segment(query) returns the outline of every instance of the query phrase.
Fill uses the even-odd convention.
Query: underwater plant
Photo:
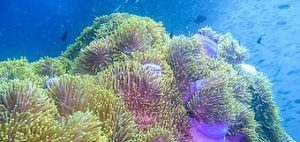
[[[60,57],[54,58],[46,57],[31,63],[25,58],[0,62],[0,141],[62,141],[87,142],[91,141],[110,142],[218,142],[222,141],[235,142],[268,142],[293,141],[286,133],[280,124],[280,119],[276,105],[272,96],[271,86],[266,77],[255,69],[255,67],[246,63],[249,52],[242,46],[229,34],[219,34],[208,27],[202,28],[192,38],[182,35],[169,38],[162,24],[146,17],[142,17],[125,13],[114,13],[96,18],[91,26],[85,29],[72,45],[67,48]]]

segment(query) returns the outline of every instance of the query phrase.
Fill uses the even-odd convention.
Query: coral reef
[[[24,58],[0,62],[0,141],[25,141],[38,142],[42,141],[107,142],[225,142],[266,142],[293,141],[285,132],[281,126],[277,107],[274,101],[271,86],[266,77],[255,69],[255,67],[246,63],[249,54],[247,49],[239,44],[230,34],[219,34],[208,27],[203,28],[191,37],[180,35],[169,38],[162,24],[154,21],[149,18],[123,13],[116,13],[100,17],[95,20],[92,25],[84,29],[80,36],[64,51],[60,57],[54,58],[46,57],[31,63]]]

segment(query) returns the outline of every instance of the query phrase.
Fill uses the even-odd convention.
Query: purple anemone
[[[253,65],[247,64],[240,64],[241,71],[247,74],[253,75],[257,75],[257,71],[255,67]]]
[[[193,97],[193,95],[197,93],[201,88],[202,85],[203,87],[204,80],[198,80],[194,82],[192,82],[190,83],[189,88],[183,97],[184,104],[187,104]]]
[[[226,138],[226,142],[241,142],[246,141],[246,136],[243,134],[236,134],[238,135],[231,136],[227,136]]]
[[[210,39],[216,43],[220,42],[219,41],[219,39],[220,35],[218,34],[216,34],[218,33],[212,30],[212,29],[208,27],[203,27],[205,28],[201,28],[198,32],[198,34],[202,35],[209,38]]]
[[[54,77],[49,79],[45,82],[44,87],[44,88],[48,89],[55,85],[55,82],[59,79],[56,77]]]
[[[201,43],[203,45],[203,49],[204,48],[207,55],[213,58],[217,58],[218,52],[218,47],[217,43],[205,36],[200,34],[194,34],[193,37],[197,39],[197,41]]]
[[[162,67],[160,65],[152,63],[147,63],[143,65],[143,67],[144,69],[154,71],[152,72],[156,73],[154,74],[159,76],[162,75]]]
[[[223,123],[207,124],[203,122],[201,122],[193,118],[190,118],[190,126],[191,124],[190,134],[192,137],[192,138],[191,142],[225,142],[226,140],[226,136],[228,132],[228,128],[227,124]]]

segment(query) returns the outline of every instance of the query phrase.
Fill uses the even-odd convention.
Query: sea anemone
[[[159,114],[159,120],[161,121],[156,122],[156,126],[159,126],[171,131],[172,131],[174,136],[177,136],[180,142],[188,142],[191,138],[190,134],[189,133],[189,128],[190,128],[187,114],[188,112],[187,111],[180,101],[181,99],[179,96],[179,92],[174,92],[174,96],[177,96],[177,98],[170,98],[172,99],[168,98],[173,96],[165,96],[161,99],[161,104]]]
[[[66,69],[68,68],[66,64],[65,64],[63,59],[61,58],[55,58],[45,57],[36,62],[32,63],[35,73],[41,76],[47,76],[51,78],[52,77],[59,76],[66,73],[67,71]]]
[[[141,52],[135,52],[131,54],[132,60],[134,60],[140,63],[144,69],[145,70],[151,71],[156,75],[161,77],[164,82],[173,86],[173,84],[175,80],[172,69],[171,68],[166,61],[166,57],[165,56],[164,51],[158,50],[147,50],[149,51]],[[154,55],[156,56],[153,56]]]
[[[257,75],[258,73],[258,72],[254,66],[249,64],[239,64],[238,67],[236,67],[240,72],[252,75]]]
[[[229,126],[229,134],[227,135],[227,139],[231,141],[245,141],[249,142],[254,141],[264,141],[256,131],[259,125],[255,120],[254,112],[251,109],[248,105],[242,104],[239,102],[235,102],[235,104],[233,108],[233,114],[232,121],[231,119],[228,128]]]
[[[33,63],[29,63],[27,59],[0,61],[0,141],[91,141],[134,142],[138,141],[153,142],[174,142],[229,141],[233,142],[246,141],[263,141],[272,142],[291,140],[280,125],[280,118],[272,94],[270,85],[265,76],[258,72],[251,66],[245,63],[249,53],[230,34],[220,35],[206,27],[201,29],[194,37],[175,36],[171,39],[167,36],[162,24],[149,18],[122,13],[117,13],[97,18],[91,26],[86,28],[76,40],[62,55],[62,57],[54,58],[45,57]]]
[[[96,39],[106,38],[109,35],[114,32],[115,29],[124,22],[130,17],[135,16],[130,14],[122,13],[114,13],[116,14],[107,15],[96,18],[93,22],[91,26],[85,28],[82,32],[79,37],[76,38],[75,43],[74,43],[68,47],[66,51],[63,52],[62,56],[67,58],[71,60],[73,60],[77,57],[81,50],[82,49],[89,45],[90,42]]]
[[[224,82],[220,76],[218,76],[216,77],[208,78],[204,79],[200,79],[190,83],[189,87],[186,93],[185,92],[183,98],[184,104],[186,104],[192,99],[194,95],[198,94],[201,90],[209,89],[209,88],[221,86]]]
[[[49,141],[53,141],[58,140],[59,136],[57,133],[58,129],[59,131],[55,118],[57,111],[54,105],[41,89],[39,89],[33,84],[27,81],[23,81],[15,80],[10,83],[4,94],[0,94],[0,125],[1,123],[0,132],[0,141],[28,141],[32,142]]]
[[[222,123],[211,124],[207,124],[203,122],[197,121],[196,119],[192,118],[190,118],[190,126],[191,124],[190,134],[192,137],[191,142],[206,142],[204,141],[214,142],[225,141],[227,133],[228,133],[228,127],[226,124]]]
[[[99,77],[99,82],[108,83],[107,88],[113,90],[117,93],[121,95],[124,100],[127,107],[133,114],[136,122],[142,129],[148,128],[148,127],[156,122],[158,117],[160,99],[163,94],[164,86],[159,77],[157,76],[151,71],[143,69],[142,65],[140,63],[132,61],[133,62],[120,62],[116,63],[111,67],[107,70],[102,72]]]
[[[279,141],[285,138],[286,134],[281,126],[279,114],[278,109],[275,104],[272,93],[271,89],[271,85],[266,78],[266,77],[261,74],[252,77],[253,84],[249,87],[250,91],[252,95],[252,99],[251,106],[255,113],[255,119],[260,125],[258,129],[259,134],[267,141]]]
[[[219,42],[220,35],[215,31],[214,31],[209,27],[205,27],[200,29],[199,30],[197,34],[203,35],[204,36],[208,38],[214,42],[217,43]]]
[[[198,48],[197,42],[191,39],[181,36],[177,37],[174,37],[170,43],[169,46],[168,54],[167,59],[168,63],[173,71],[174,77],[175,77],[177,86],[180,92],[184,93],[188,91],[190,87],[190,84],[195,80],[201,79],[205,77],[209,77],[211,74],[209,67],[210,66],[210,62],[207,56],[205,56],[203,50],[200,49],[202,48]]]
[[[99,118],[90,112],[74,112],[74,113],[66,118],[63,119],[61,123],[62,126],[61,131],[63,135],[61,140],[64,141],[83,142],[90,142],[94,141],[103,142],[108,142],[108,139],[103,131],[101,127],[101,122],[97,119]]]
[[[239,42],[234,39],[233,38],[231,34],[228,33],[221,36],[220,37],[219,43],[218,45],[221,50],[220,54],[219,52],[221,58],[222,58],[227,62],[231,64],[238,64],[243,63],[247,60],[249,56],[248,49],[244,48],[246,47],[241,46]]]
[[[45,79],[35,74],[33,66],[32,66],[26,58],[22,58],[20,59],[16,59],[10,60],[10,59],[6,61],[0,62],[0,86],[7,86],[9,81],[16,79],[23,80],[30,80],[36,82],[40,85],[42,85]]]
[[[96,85],[91,78],[91,76],[75,76],[65,75],[57,79],[53,85],[49,89],[49,95],[54,99],[58,109],[59,115],[66,117],[73,114],[78,111],[85,112],[91,112],[96,115],[101,123],[101,127],[103,131],[109,140],[110,141],[118,141],[122,142],[128,140],[133,140],[137,138],[137,131],[136,126],[130,113],[126,110],[125,105],[118,97],[111,92],[103,89],[103,87]]]
[[[58,111],[61,116],[65,116],[72,115],[74,112],[79,111],[87,111],[89,101],[84,94],[83,86],[78,78],[69,75],[65,75],[54,80],[48,89],[48,93],[50,97],[54,100],[57,107]]]
[[[128,35],[135,35],[131,38],[142,39],[148,36],[152,38],[151,40],[142,42],[153,42],[150,44],[157,46],[166,42],[168,38],[163,27],[161,23],[158,23],[147,17],[142,17],[126,13],[115,13],[113,14],[99,17],[95,19],[92,25],[84,29],[80,36],[76,39],[75,43],[69,46],[67,50],[61,55],[73,61],[77,57],[80,52],[80,50],[88,46],[90,42],[96,39],[102,39],[117,33],[121,34],[124,38]],[[129,45],[125,48],[131,48],[133,44],[141,43],[141,39],[136,41],[130,41],[133,43],[123,43]],[[140,27],[144,28],[139,30],[135,27],[131,28],[130,24],[134,23],[141,23]],[[143,36],[145,35],[145,32],[147,32],[147,36],[138,38],[137,35]],[[118,38],[116,40],[121,41],[123,40]],[[131,31],[131,33],[122,33]],[[133,32],[139,32],[136,34],[132,33]],[[124,42],[127,39],[123,39]]]
[[[84,74],[95,74],[100,71],[104,69],[112,62],[113,58],[113,51],[114,45],[113,41],[108,38],[106,38],[104,39],[96,40],[90,43],[86,49],[85,47],[76,59],[75,70],[75,72],[76,72]]]
[[[128,54],[132,52],[137,51],[141,52],[151,48],[155,46],[153,45],[156,44],[156,41],[148,31],[147,29],[148,23],[145,22],[137,19],[135,20],[126,22],[119,27],[114,34],[112,34],[113,39],[116,43],[116,50],[121,53]]]
[[[217,44],[217,43],[205,36],[200,34],[194,34],[192,37],[196,39],[201,45],[202,49],[203,47],[206,53],[206,55],[210,56],[212,58],[217,58],[219,50],[219,48]]]
[[[140,141],[147,142],[178,142],[179,140],[178,136],[174,135],[173,132],[163,127],[157,126],[153,127],[152,127],[147,130],[147,131],[142,134],[141,139]]]
[[[206,86],[206,87],[200,89],[190,102],[188,104],[188,110],[191,112],[192,118],[196,118],[199,121],[210,124],[221,123],[226,123],[231,117],[231,102],[233,98],[232,93],[232,89],[227,86],[226,85],[225,78],[222,78],[223,82]]]

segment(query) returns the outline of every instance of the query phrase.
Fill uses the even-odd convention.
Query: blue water
[[[282,123],[286,130],[296,141],[300,141],[300,136],[299,132],[300,126],[300,99],[300,62],[300,0],[287,0],[283,1],[277,0],[270,1],[256,0],[159,0],[127,0],[88,0],[53,0],[49,1],[33,0],[0,0],[0,60],[4,60],[7,58],[17,58],[20,56],[25,56],[31,61],[36,60],[43,56],[57,56],[78,36],[82,29],[92,23],[95,17],[116,12],[127,12],[143,16],[148,16],[158,21],[162,21],[168,32],[188,35],[197,31],[199,27],[210,26],[215,30],[222,33],[230,32],[239,40],[241,44],[249,48],[251,55],[249,62],[255,65],[259,71],[263,72],[269,77],[272,82],[276,101],[280,109],[280,113],[283,119]],[[204,15],[208,19],[198,26],[192,21],[199,15]],[[66,41],[60,40],[62,32],[69,32]],[[261,37],[261,44],[257,44],[257,40]]]

